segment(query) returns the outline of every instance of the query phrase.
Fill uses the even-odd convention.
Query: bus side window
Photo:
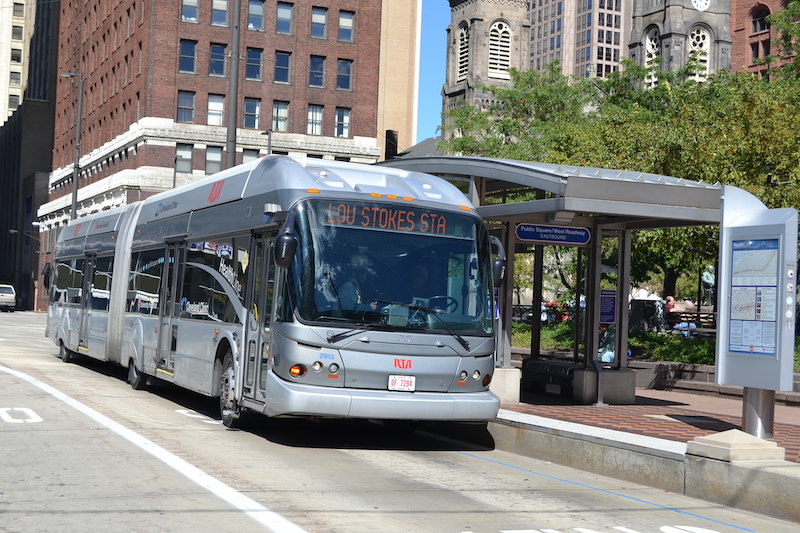
[[[72,262],[71,260],[60,259],[56,264],[55,282],[51,300],[57,303],[66,303],[69,286],[71,282]]]
[[[83,279],[84,259],[76,259],[74,262],[74,266],[72,270],[72,276],[70,276],[69,289],[68,287],[69,302],[80,304],[81,300],[83,285]]]
[[[96,257],[91,298],[91,305],[92,309],[108,311],[109,303],[113,262],[113,256]]]

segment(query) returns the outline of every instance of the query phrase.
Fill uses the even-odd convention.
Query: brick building
[[[767,67],[756,62],[771,54],[776,54],[780,51],[773,49],[772,41],[777,37],[766,21],[766,17],[771,14],[785,9],[790,0],[733,0],[731,4],[731,32],[733,36],[732,71],[749,71],[764,77],[767,73]],[[778,62],[774,66],[782,64]]]
[[[42,250],[53,250],[59,229],[70,219],[74,162],[79,141],[77,216],[128,203],[226,168],[228,146],[235,146],[235,164],[272,152],[371,163],[381,158],[384,140],[383,129],[398,130],[401,148],[413,144],[416,117],[407,110],[416,108],[420,0],[319,0],[314,2],[247,0],[237,4],[232,0],[122,0],[118,2],[63,0],[61,10],[53,167],[49,180],[49,200],[39,208]],[[235,129],[228,123],[235,108]],[[238,68],[238,76],[232,84],[230,74]]]

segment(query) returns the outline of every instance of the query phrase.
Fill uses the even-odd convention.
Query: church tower
[[[659,57],[662,61],[661,70],[676,70],[686,65],[693,54],[697,57],[701,70],[694,76],[699,82],[720,70],[730,70],[732,42],[730,32],[730,0],[633,0],[633,21],[629,44],[629,57],[640,66],[650,65]],[[653,76],[647,82],[654,86],[657,82],[657,76]]]
[[[447,112],[465,101],[473,105],[481,106],[487,103],[484,99],[486,95],[476,89],[476,84],[490,85],[511,84],[510,69],[529,70],[530,25],[528,15],[528,2],[521,0],[449,0],[451,11],[451,22],[447,29],[447,54],[445,83],[443,89],[443,113]],[[447,118],[443,115],[443,124],[447,126]]]

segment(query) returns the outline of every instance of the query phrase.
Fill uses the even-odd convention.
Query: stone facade
[[[763,77],[768,74],[768,67],[756,62],[768,55],[776,55],[781,52],[772,45],[777,36],[764,19],[768,15],[785,9],[790,0],[734,0],[731,5],[731,33],[733,37],[732,64],[732,71],[747,71],[755,73]],[[785,62],[777,61],[774,65],[780,65]]]
[[[443,89],[443,111],[444,115],[463,101],[480,106],[486,103],[486,95],[476,88],[477,84],[493,85],[510,83],[509,69],[529,70],[530,24],[528,18],[528,2],[519,0],[450,0],[451,12],[451,22],[447,29],[447,51],[445,83]],[[443,126],[447,127],[447,119],[443,116]]]
[[[730,31],[730,0],[634,0],[632,27],[629,44],[629,57],[638,64],[644,66],[649,64],[657,58],[662,58],[661,70],[675,70],[685,66],[693,53],[697,56],[702,68],[696,75],[698,81],[720,70],[730,70],[732,42]]]

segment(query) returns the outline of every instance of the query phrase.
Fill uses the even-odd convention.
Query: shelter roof
[[[486,195],[501,197],[507,193],[529,190],[533,192],[542,191],[544,198],[513,203],[484,203],[476,208],[484,219],[497,221],[571,224],[584,224],[592,222],[586,218],[595,218],[594,222],[631,229],[719,223],[723,189],[720,184],[710,184],[670,176],[628,171],[489,158],[454,156],[435,156],[429,157],[394,159],[378,164],[448,177],[474,177],[476,189]],[[479,200],[478,195],[473,195],[473,201]]]

